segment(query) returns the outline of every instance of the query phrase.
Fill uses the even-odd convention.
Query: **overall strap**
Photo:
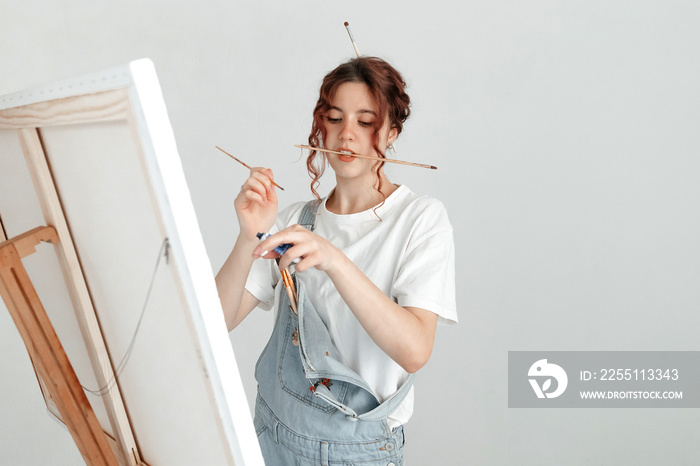
[[[298,223],[299,225],[303,226],[313,232],[315,227],[315,222],[318,209],[320,205],[321,201],[315,199],[310,201],[303,207]]]
[[[297,291],[299,295],[298,307],[300,338],[299,350],[306,377],[312,377],[316,375],[319,379],[331,374],[338,376],[344,374],[341,378],[347,381],[359,377],[350,369],[341,364],[341,367],[324,367],[334,359],[314,354],[308,354],[320,351],[328,355],[324,348],[307,348],[305,344],[307,330],[305,326],[310,325],[315,328],[313,333],[328,341],[326,346],[330,348],[331,344],[327,329],[318,316],[315,309],[306,296],[300,283],[296,283],[296,273],[294,275]],[[350,420],[358,420],[375,421],[384,419],[398,408],[405,398],[413,385],[415,374],[409,374],[402,386],[392,395],[378,406],[370,411],[359,415],[354,410],[338,400],[324,384],[316,384],[313,393],[331,405],[342,410]],[[298,223],[313,232],[317,213],[321,201],[315,199],[310,201],[303,207]],[[309,365],[311,358],[324,366],[322,370],[325,375],[316,374],[316,369]],[[352,383],[371,392],[365,381],[360,378]],[[283,293],[283,299],[288,299]],[[317,321],[315,327],[312,321]]]

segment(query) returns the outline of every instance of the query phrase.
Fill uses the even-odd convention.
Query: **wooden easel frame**
[[[0,97],[0,130],[16,130],[46,225],[54,229],[58,238],[55,248],[98,387],[111,387],[102,398],[114,437],[113,447],[120,465],[143,466],[143,446],[139,449],[123,395],[103,334],[88,283],[52,171],[51,160],[42,140],[43,127],[115,122],[129,126],[151,183],[164,233],[170,240],[173,263],[180,289],[180,298],[188,311],[186,319],[200,372],[195,375],[202,378],[198,390],[206,389],[206,407],[213,415],[205,427],[210,442],[216,443],[217,464],[263,465],[262,458],[224,324],[213,279],[194,216],[169,123],[153,66],[149,60],[140,60],[125,67],[51,86],[52,100],[43,99],[38,91],[18,93],[8,99]],[[8,223],[1,219],[0,236],[10,235]],[[160,443],[155,460],[145,456],[144,461],[159,462],[158,454],[167,452]],[[36,371],[41,385],[43,377],[37,367]],[[14,107],[2,108],[11,99]],[[208,450],[193,450],[201,451],[206,457]],[[162,426],[165,433],[169,426]]]
[[[59,239],[56,249],[77,320],[91,360],[96,378],[100,387],[105,386],[116,377],[101,331],[71,235],[40,138],[39,127],[63,123],[76,123],[82,121],[106,121],[127,117],[125,101],[128,93],[124,88],[91,95],[91,102],[86,111],[77,112],[73,105],[76,99],[67,98],[54,102],[50,114],[39,119],[32,116],[31,110],[20,108],[14,111],[5,111],[0,123],[1,128],[13,127],[17,129],[21,145],[46,223],[54,228]],[[112,388],[105,394],[103,398],[115,437],[115,449],[119,454],[120,463],[132,466],[143,465],[128,418],[118,384],[112,384]],[[82,102],[80,109],[86,108]]]
[[[42,242],[57,244],[59,240],[55,230],[50,227],[38,227],[12,239],[0,243],[0,293],[23,339],[39,379],[43,382],[42,390],[51,400],[56,407],[62,421],[68,429],[86,463],[92,465],[117,466],[118,462],[109,441],[109,437],[103,430],[81,386],[71,364],[22,263],[22,258],[35,252],[36,245]]]

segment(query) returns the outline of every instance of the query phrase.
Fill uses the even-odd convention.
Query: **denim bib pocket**
[[[282,334],[279,363],[277,370],[279,381],[283,390],[301,402],[326,413],[333,412],[337,408],[314,395],[314,381],[308,379],[301,360],[302,352],[295,342],[295,331],[298,336],[298,322],[297,317],[289,308],[280,311],[291,314]],[[327,384],[335,397],[342,403],[345,399],[349,383],[335,380]]]

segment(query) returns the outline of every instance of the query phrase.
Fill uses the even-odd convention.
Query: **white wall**
[[[215,144],[233,150],[248,162],[272,167],[283,187],[282,204],[309,197],[305,169],[293,144],[305,142],[320,80],[327,71],[354,54],[342,22],[349,21],[362,54],[384,56],[405,74],[414,103],[412,116],[397,144],[400,158],[436,164],[437,172],[399,166],[389,170],[390,179],[444,200],[456,232],[459,326],[440,328],[432,361],[418,375],[415,416],[407,426],[407,459],[410,465],[515,464],[695,464],[700,453],[696,435],[700,421],[694,409],[508,409],[507,404],[507,351],[512,350],[696,350],[700,312],[700,182],[700,132],[700,4],[692,1],[381,1],[222,2],[148,1],[27,1],[3,3],[0,16],[0,94],[149,57],[155,62],[213,269],[217,270],[227,255],[237,231],[232,202],[247,172],[214,149]],[[46,416],[25,351],[7,312],[1,312],[0,327],[0,464],[70,465],[82,462],[68,434]],[[255,393],[253,365],[271,330],[271,315],[258,311],[231,336],[251,404]]]

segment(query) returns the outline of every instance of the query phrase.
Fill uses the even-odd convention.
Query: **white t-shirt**
[[[337,215],[327,210],[325,198],[318,210],[314,233],[327,239],[344,253],[376,286],[400,305],[426,309],[438,315],[440,323],[456,323],[454,244],[453,233],[446,211],[440,201],[413,193],[405,186],[399,186],[379,208],[348,215]],[[342,362],[365,379],[380,402],[392,395],[406,379],[408,374],[374,343],[336,290],[334,285],[325,273],[312,268],[297,274],[297,279],[303,281],[307,295],[327,327]],[[281,288],[280,273],[274,260],[259,259],[254,263],[245,288],[259,300],[263,309],[278,308]],[[280,213],[272,233],[297,223],[305,201],[291,205]],[[413,411],[413,388],[405,400],[389,418],[390,428],[407,422]]]

